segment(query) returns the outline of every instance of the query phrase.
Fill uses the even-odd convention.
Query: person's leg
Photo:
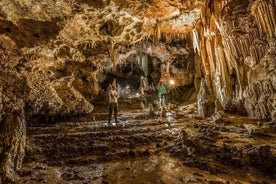
[[[165,93],[164,96],[164,104],[167,105],[167,93]]]
[[[114,113],[116,125],[118,122],[117,118],[118,114],[118,103],[114,103]]]
[[[165,94],[163,94],[161,95],[162,101],[162,105],[166,104],[165,103]]]
[[[110,122],[112,114],[113,108],[112,107],[112,103],[109,103],[109,111],[108,120],[108,124],[110,124]]]
[[[162,101],[162,95],[157,96],[159,97],[159,104],[161,107]]]

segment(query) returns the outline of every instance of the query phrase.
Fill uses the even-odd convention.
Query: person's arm
[[[118,92],[116,91],[112,91],[111,93],[112,97],[118,97]]]
[[[115,96],[115,92],[112,90],[110,93],[113,98]]]

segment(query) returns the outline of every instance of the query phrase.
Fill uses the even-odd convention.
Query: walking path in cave
[[[276,154],[276,135],[265,128],[265,122],[261,122],[263,126],[254,131],[254,137],[250,135],[244,123],[252,124],[255,120],[248,118],[223,114],[218,118],[214,117],[207,119],[202,119],[197,115],[196,104],[184,106],[175,106],[171,105],[170,110],[164,111],[162,119],[158,111],[150,115],[147,110],[131,109],[126,107],[120,109],[119,119],[120,125],[107,126],[107,114],[103,112],[96,112],[88,117],[80,117],[52,124],[38,124],[29,126],[25,161],[20,173],[22,183],[64,183],[127,184],[154,183],[158,184],[204,183],[247,183],[247,181],[258,182],[274,182],[272,177],[249,166],[245,169],[241,166],[239,170],[236,165],[243,164],[242,156],[238,157],[235,153],[229,154],[235,148],[237,153],[246,145],[258,146],[265,144],[270,145],[272,154]],[[194,147],[187,140],[187,136],[193,137],[195,142]],[[257,133],[262,130],[266,133]]]

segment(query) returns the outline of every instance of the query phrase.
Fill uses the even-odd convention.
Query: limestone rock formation
[[[14,170],[19,168],[24,156],[24,148],[26,132],[26,124],[41,121],[49,123],[50,119],[87,113],[91,113],[94,109],[93,102],[102,89],[108,75],[131,76],[133,70],[123,73],[120,67],[133,66],[129,63],[134,63],[139,69],[140,73],[135,76],[152,74],[152,81],[156,86],[161,78],[167,81],[172,78],[176,79],[177,89],[185,100],[194,99],[198,94],[198,106],[200,114],[204,116],[211,116],[215,111],[222,110],[234,113],[246,114],[257,119],[274,120],[276,115],[275,108],[276,72],[275,68],[276,14],[276,0],[206,0],[188,1],[178,0],[152,0],[148,1],[122,0],[99,0],[95,1],[81,0],[1,0],[0,5],[0,149],[0,174],[11,180]]]
[[[228,1],[215,1],[210,0],[205,3],[201,21],[196,27],[196,32],[199,37],[199,45],[201,52],[202,63],[204,68],[205,77],[208,87],[214,96],[222,105],[224,109],[233,108],[233,104],[237,108],[238,104],[243,104],[250,116],[262,119],[272,119],[272,114],[275,113],[275,85],[275,56],[275,1],[264,1],[266,0],[250,1],[250,0],[242,2],[236,0]]]
[[[213,98],[208,88],[207,89],[206,81],[202,79],[200,89],[198,95],[198,110],[200,115],[204,117],[208,117],[212,115],[213,114],[215,109],[215,105],[213,99],[211,98]]]
[[[2,38],[0,52],[1,52],[0,57],[1,62],[0,65],[1,70],[0,75],[0,81],[1,79],[0,88],[0,141],[0,181],[6,182],[14,180],[15,171],[21,167],[24,156],[25,150],[26,129],[25,110],[24,111],[25,104],[25,100],[30,90],[27,84],[27,80],[25,76],[19,73],[21,69],[20,62],[21,64],[19,57],[20,53],[16,48],[14,43],[7,38],[0,37]]]

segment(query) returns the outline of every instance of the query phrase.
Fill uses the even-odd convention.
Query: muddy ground
[[[154,111],[149,113],[148,105],[151,100],[150,97],[142,110],[141,99],[120,99],[119,114],[119,126],[114,123],[108,127],[106,102],[100,100],[95,102],[95,111],[89,115],[58,120],[50,124],[43,123],[28,125],[27,135],[26,155],[23,167],[18,173],[17,183],[80,184],[172,184],[195,183],[209,183],[213,184],[226,183],[264,183],[276,183],[276,127],[275,122],[258,121],[247,117],[238,116],[219,112],[209,118],[204,119],[198,116],[196,103],[187,105],[179,104],[171,104],[161,112],[158,106],[154,107]]]

